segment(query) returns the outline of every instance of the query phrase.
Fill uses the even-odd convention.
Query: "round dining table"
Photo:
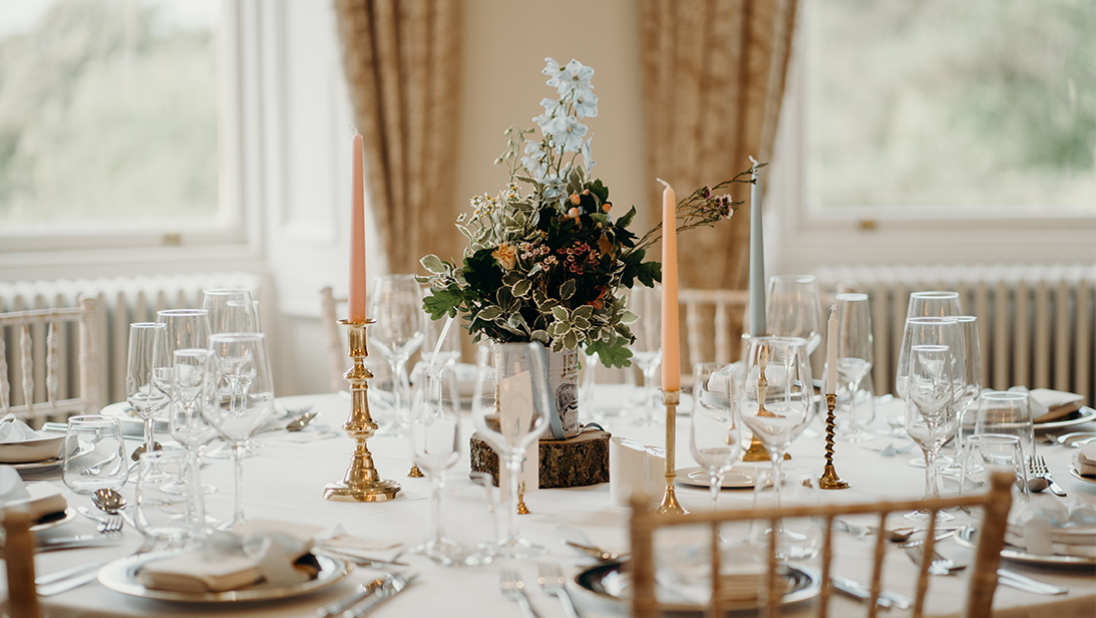
[[[443,616],[477,618],[515,618],[521,615],[518,604],[500,594],[499,568],[516,568],[533,608],[540,618],[566,617],[559,599],[544,593],[537,584],[538,564],[551,562],[562,568],[581,617],[588,618],[627,616],[630,608],[577,587],[573,576],[596,563],[563,543],[560,530],[578,528],[597,546],[626,552],[629,509],[612,502],[609,485],[530,491],[523,497],[530,513],[517,517],[522,535],[548,549],[545,555],[532,559],[503,559],[482,567],[448,568],[407,550],[422,542],[428,534],[430,480],[406,476],[412,463],[407,437],[375,436],[367,442],[380,475],[398,482],[403,488],[392,502],[348,503],[323,500],[325,485],[341,480],[351,460],[353,442],[340,430],[351,408],[346,394],[320,394],[277,398],[278,410],[311,408],[320,414],[304,432],[273,431],[257,435],[257,454],[244,460],[244,501],[247,517],[283,521],[330,529],[337,526],[376,549],[376,555],[408,564],[396,569],[416,576],[405,591],[374,608],[370,616]],[[194,603],[153,600],[116,592],[96,582],[41,600],[48,617],[99,617],[177,615],[280,617],[313,616],[317,609],[349,593],[357,585],[375,580],[383,571],[358,566],[340,581],[307,594],[265,601]],[[909,464],[921,450],[904,450],[909,438],[882,435],[863,443],[837,442],[834,462],[839,475],[851,484],[850,490],[821,492],[821,500],[856,502],[917,497],[923,493],[924,470]],[[1004,561],[1001,566],[1039,580],[1070,588],[1067,595],[1043,596],[998,585],[994,601],[995,616],[1096,617],[1096,571],[1091,567],[1059,567]],[[131,555],[143,541],[139,532],[127,525],[111,544],[42,553],[34,558],[39,577],[85,563],[107,562]],[[626,408],[637,405],[623,387],[603,386],[598,389],[594,403],[609,414],[607,430],[646,445],[663,446],[664,426],[639,427],[629,422]],[[456,532],[495,530],[487,492],[472,490],[453,496],[446,492],[442,505],[442,525]],[[835,533],[835,574],[868,583],[874,538]],[[970,569],[931,578],[925,610],[927,616],[960,616]],[[1070,499],[1096,505],[1096,484],[1070,476],[1069,465],[1076,449],[1040,444],[1037,449]],[[231,516],[233,472],[232,459],[211,459],[201,470],[202,481],[218,488],[205,498],[209,515],[223,519]],[[791,448],[789,465],[820,473],[823,466],[823,424],[818,418]],[[901,550],[890,548],[885,563],[883,588],[913,597],[917,569]],[[694,467],[688,445],[690,422],[686,412],[677,418],[676,464],[679,469]],[[698,511],[712,508],[708,488],[678,485],[677,497],[685,508]],[[462,457],[448,474],[453,486],[469,486],[468,438],[472,430],[471,418],[466,418]],[[45,538],[95,534],[95,523],[79,516],[68,524],[40,533]],[[720,508],[750,508],[754,497],[751,489],[725,489],[720,495]],[[859,601],[837,594],[831,600],[831,616],[862,615],[867,611]],[[902,415],[901,401],[880,401],[872,429],[887,428],[886,417]],[[970,560],[971,551],[951,540],[938,543],[938,550],[957,561]],[[782,616],[813,616],[817,599],[783,607]],[[50,482],[62,487],[59,469],[28,477],[27,482]],[[92,507],[89,498],[64,490],[70,505]],[[129,482],[122,491],[133,502],[135,485]],[[943,491],[955,491],[955,484],[945,479]],[[889,615],[907,615],[893,608]]]

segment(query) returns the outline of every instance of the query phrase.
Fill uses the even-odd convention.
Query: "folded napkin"
[[[269,520],[251,520],[236,527],[233,532],[213,532],[205,538],[201,549],[150,562],[141,567],[136,576],[138,582],[149,588],[183,592],[220,592],[241,589],[259,583],[277,586],[304,582],[314,578],[320,569],[311,552],[314,535],[322,529],[317,527]]]
[[[0,420],[0,443],[13,443],[39,439],[41,437],[23,421],[18,419],[14,414],[9,414]]]
[[[628,506],[631,495],[636,491],[643,491],[653,503],[660,500],[665,489],[665,455],[661,448],[650,448],[630,439],[615,436],[610,438],[609,454],[610,482],[610,495],[613,502],[621,506]]]
[[[1013,386],[1008,389],[1009,392],[1028,393],[1029,405],[1033,423],[1037,425],[1058,420],[1079,409],[1084,396],[1072,393],[1042,388],[1031,390],[1024,386]],[[965,424],[973,425],[977,414],[964,416]],[[986,388],[983,392],[990,390]]]
[[[1068,502],[1047,494],[1033,494],[1030,501],[1015,513],[1010,515],[1005,539],[1007,543],[1033,554],[1044,555],[1052,554],[1096,558],[1096,506],[1080,503],[1075,497]]]
[[[47,483],[36,483],[27,488],[17,470],[9,466],[0,465],[0,509],[19,509],[28,512],[33,522],[39,520],[46,516],[65,511],[67,507],[67,502],[59,488]]]
[[[1096,443],[1089,443],[1080,446],[1075,458],[1075,466],[1078,472],[1084,476],[1096,477]]]

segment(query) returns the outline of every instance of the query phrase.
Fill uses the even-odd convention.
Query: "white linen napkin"
[[[1089,443],[1080,446],[1077,454],[1075,458],[1075,465],[1078,472],[1084,476],[1096,476],[1096,443]]]
[[[1007,543],[1038,555],[1058,555],[1091,557],[1096,558],[1096,507],[1088,504],[1082,504],[1074,497],[1068,502],[1047,494],[1033,494],[1029,502],[1010,516],[1005,539]]]
[[[241,589],[262,582],[272,585],[286,585],[307,581],[315,577],[318,567],[310,554],[313,544],[313,536],[321,529],[317,527],[269,520],[252,520],[240,525],[232,532],[213,532],[205,540],[200,550],[177,555],[145,564],[137,573],[137,581],[149,588],[185,592],[218,592]]]
[[[0,465],[0,508],[5,510],[18,508],[29,513],[32,521],[36,521],[48,515],[65,511],[67,507],[67,502],[60,489],[47,483],[36,483],[28,488],[24,483],[17,470],[10,466]]]
[[[628,506],[633,491],[643,491],[648,497],[652,504],[660,500],[665,489],[665,455],[661,449],[650,448],[630,439],[615,436],[610,439],[609,451],[610,469],[610,496],[613,502],[620,506]]]
[[[0,443],[10,443],[21,442],[40,439],[40,436],[24,422],[16,417],[14,414],[9,414],[0,420]]]

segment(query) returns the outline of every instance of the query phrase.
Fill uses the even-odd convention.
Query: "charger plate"
[[[1034,429],[1037,431],[1069,427],[1096,420],[1096,409],[1087,406],[1083,406],[1060,420],[1044,423],[1040,423],[1034,424]]]
[[[62,457],[53,457],[45,460],[20,463],[6,464],[20,472],[38,472],[62,466],[64,461]],[[83,442],[74,453],[69,454],[71,458],[79,457],[87,454],[94,450],[94,446]]]
[[[1076,463],[1071,463],[1069,470],[1070,474],[1076,478],[1082,481],[1087,483],[1096,484],[1096,477],[1082,475],[1076,466]]]
[[[753,488],[757,480],[757,475],[753,468],[744,467],[740,468],[731,468],[725,473],[721,487],[723,489],[734,489]],[[692,467],[677,471],[676,483],[683,485],[707,489],[710,487],[709,475],[707,471],[700,467]]]
[[[575,576],[574,581],[581,591],[618,605],[626,609],[630,601],[630,592],[631,586],[630,575],[624,568],[623,563],[614,562],[595,566],[585,570]],[[796,566],[786,565],[789,588],[781,600],[781,605],[787,605],[811,599],[820,593],[820,575],[817,570]],[[668,602],[660,597],[659,608],[663,611],[701,612],[706,609],[703,605],[686,602]],[[727,611],[736,611],[758,609],[762,607],[760,600],[735,603],[725,603],[722,607]],[[662,587],[656,584],[656,590]]]
[[[1000,553],[1003,559],[1024,563],[1040,565],[1091,566],[1096,565],[1096,558],[1092,558],[1077,556],[1031,554],[1021,549],[1006,544]],[[977,530],[972,526],[967,526],[954,535],[957,543],[965,547],[973,549],[977,543]]]
[[[147,588],[136,580],[136,573],[145,563],[178,554],[175,550],[133,556],[117,560],[102,567],[98,575],[98,581],[110,590],[141,598],[188,603],[212,603],[275,600],[297,596],[325,588],[341,580],[353,569],[353,565],[341,559],[325,555],[314,555],[321,570],[314,579],[296,584],[274,586],[263,583],[240,590],[220,592],[188,592],[163,590]]]

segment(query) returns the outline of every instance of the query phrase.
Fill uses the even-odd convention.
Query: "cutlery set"
[[[404,590],[417,576],[413,574],[407,575],[396,573],[390,573],[371,582],[357,586],[351,593],[339,599],[331,604],[318,609],[315,614],[317,618],[325,618],[337,616],[344,618],[361,618],[382,602],[394,596]]]

